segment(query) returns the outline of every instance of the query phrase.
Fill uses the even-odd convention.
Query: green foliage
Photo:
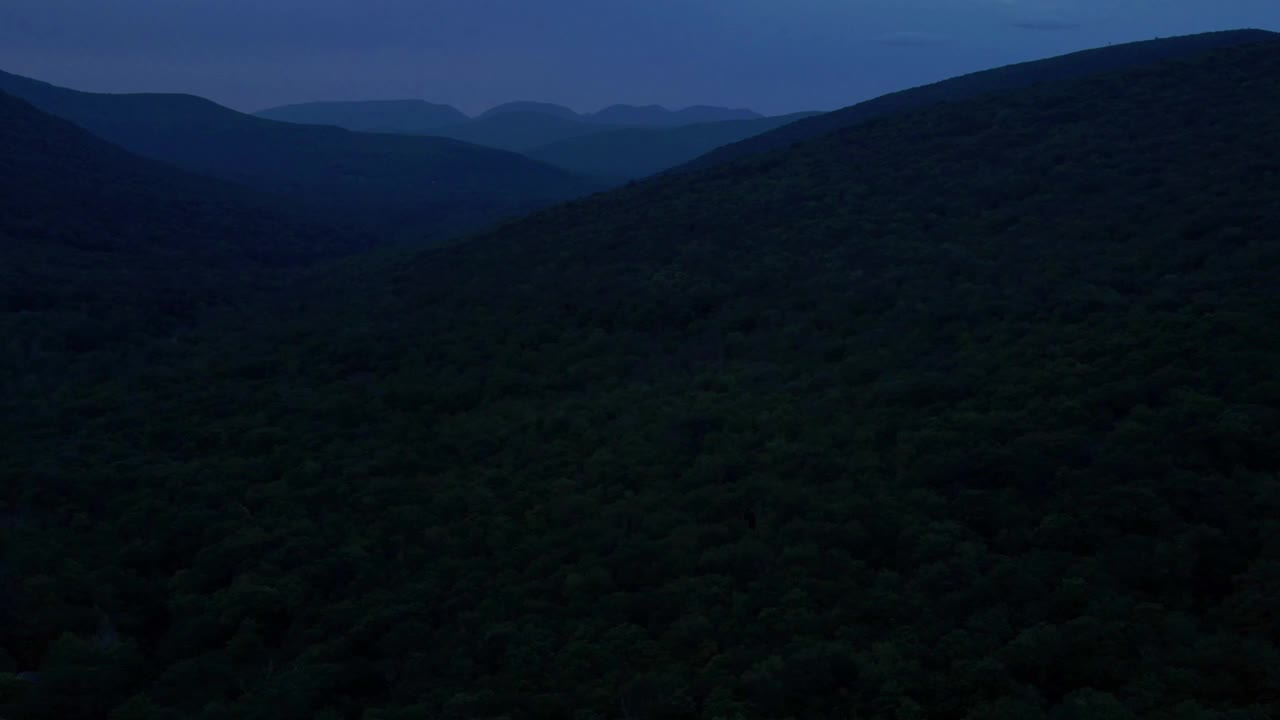
[[[0,520],[6,572],[22,581],[0,584],[0,643],[19,669],[43,673],[5,717],[396,718],[1263,718],[1280,714],[1280,533],[1280,401],[1277,273],[1280,269],[1280,45],[1273,42],[909,113],[705,172],[662,178],[537,214],[455,247],[385,255],[302,278],[290,294],[184,336],[178,351],[129,350],[146,360],[50,393],[15,387],[0,422]]]

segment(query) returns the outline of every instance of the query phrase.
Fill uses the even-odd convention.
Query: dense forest
[[[311,270],[282,295],[165,339],[146,339],[109,373],[79,375],[72,384],[29,383],[5,391],[0,419],[0,716],[13,719],[448,718],[867,718],[1259,720],[1280,715],[1280,236],[1280,42],[1269,41],[904,111],[777,150],[555,206],[450,247],[382,253]]]

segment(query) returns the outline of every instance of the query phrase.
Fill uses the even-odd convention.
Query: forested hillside
[[[867,718],[1259,720],[1280,715],[1280,285],[1280,43],[1269,42],[902,113],[774,152],[561,205],[457,245],[316,273],[284,301],[207,332],[142,368],[54,394],[10,395],[27,416],[0,415],[0,703],[8,718],[582,718]]]
[[[561,140],[525,152],[529,157],[581,174],[620,181],[642,178],[686,163],[718,147],[739,141],[812,116],[818,113],[797,113],[789,115],[752,119],[699,123],[672,128],[660,127],[644,127],[617,129]]]
[[[468,121],[467,116],[454,107],[417,100],[388,100],[353,102],[310,102],[276,107],[253,113],[258,117],[285,122],[308,124],[331,125],[362,132],[410,134],[431,134],[434,129]]]
[[[191,171],[306,202],[313,213],[381,220],[382,233],[441,238],[595,190],[597,183],[518,155],[441,138],[351,132],[337,128],[277,122],[239,113],[194,96],[146,94],[111,95],[79,92],[0,72],[0,90],[16,95],[49,113],[68,120],[129,151]]]
[[[1202,53],[1213,49],[1273,40],[1276,33],[1257,30],[1237,30],[1158,39],[1097,48],[1046,59],[995,68],[893,93],[779,128],[712,151],[688,164],[684,169],[699,169],[772,150],[784,149],[798,142],[816,138],[868,121],[943,102],[963,101],[991,93],[1026,87],[1041,83],[1054,83]]]
[[[98,353],[115,351],[146,338],[167,338],[206,315],[208,309],[247,301],[245,294],[281,284],[291,271],[317,261],[365,250],[372,241],[369,233],[355,224],[317,223],[274,206],[271,199],[236,186],[193,175],[130,154],[16,98],[0,92],[0,338],[0,391],[38,376],[45,382],[66,384],[67,363],[98,364],[97,372],[111,374],[112,361],[99,358]]]
[[[522,153],[549,143],[586,136],[609,130],[612,126],[598,125],[579,118],[566,118],[540,111],[512,111],[493,114],[456,125],[435,129],[434,134],[466,142]]]

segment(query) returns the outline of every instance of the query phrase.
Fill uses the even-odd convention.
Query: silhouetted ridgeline
[[[870,120],[942,102],[962,101],[989,93],[1026,87],[1034,84],[1059,82],[1197,54],[1221,47],[1228,47],[1274,40],[1275,33],[1258,30],[1238,30],[1159,39],[1097,48],[1061,56],[978,72],[886,95],[839,110],[823,114],[738,143],[717,149],[689,164],[685,169],[703,168],[750,155],[785,148],[795,143],[815,138]]]
[[[276,107],[254,113],[259,117],[286,122],[309,124],[331,125],[355,131],[408,134],[430,134],[431,130],[468,121],[467,115],[450,106],[430,103],[419,100],[391,100],[387,101],[341,102],[312,102]]]
[[[308,202],[314,213],[336,212],[346,217],[357,212],[383,221],[384,231],[441,237],[484,226],[496,220],[594,191],[599,184],[521,156],[440,138],[358,133],[336,128],[283,123],[245,115],[193,96],[144,94],[122,95],[83,93],[0,72],[0,89],[22,98],[48,113],[64,118],[132,152],[195,172]]]
[[[798,113],[791,115],[754,119],[703,123],[671,128],[627,128],[589,134],[552,143],[527,151],[529,156],[547,163],[586,175],[614,179],[619,181],[642,178],[685,163],[717,148],[817,114],[813,113]]]
[[[676,111],[657,106],[614,105],[595,113],[580,114],[560,105],[526,101],[501,104],[472,119],[450,107],[409,100],[397,101],[339,102],[308,103],[274,108],[256,113],[261,117],[297,123],[331,125],[361,131],[433,135],[525,154],[575,172],[614,180],[638,178],[682,164],[725,143],[734,142],[808,115],[804,113],[768,119],[748,110],[697,105]]]

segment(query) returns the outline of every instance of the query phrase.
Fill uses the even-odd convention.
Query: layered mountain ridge
[[[12,717],[531,718],[872,718],[1250,720],[1280,714],[1280,552],[1273,520],[1280,512],[1280,335],[1274,323],[1280,304],[1280,42],[1258,37],[1196,51],[905,108],[700,170],[666,175],[546,209],[446,248],[378,253],[309,274],[279,296],[173,343],[131,351],[132,362],[56,393],[17,388],[0,420],[0,518],[5,551],[0,605],[0,712]]]

